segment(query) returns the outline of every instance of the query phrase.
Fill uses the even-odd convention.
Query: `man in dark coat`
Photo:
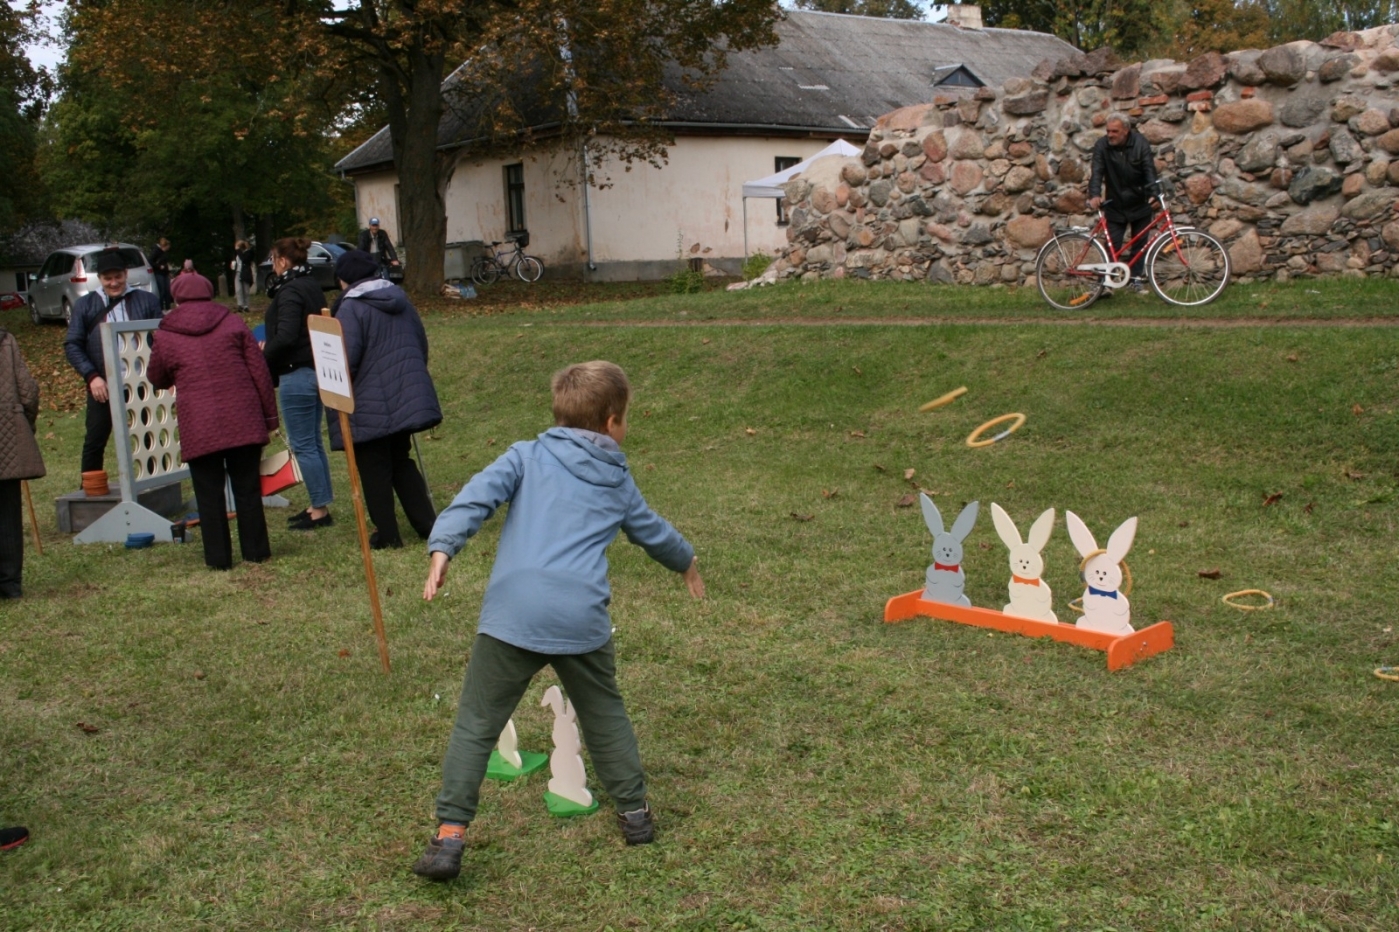
[[[388,234],[380,228],[379,218],[371,216],[369,228],[360,232],[358,239],[358,249],[370,254],[378,263],[380,277],[386,280],[390,280],[390,268],[397,269],[400,263]]]
[[[107,249],[98,254],[96,269],[102,288],[80,298],[73,308],[64,347],[66,358],[87,384],[86,432],[81,459],[81,470],[85,472],[102,470],[105,451],[112,429],[105,361],[99,327],[102,322],[160,319],[163,314],[160,301],[156,296],[129,285],[125,261],[118,249]]]
[[[378,265],[369,253],[350,249],[336,261],[335,272],[344,292],[332,312],[342,326],[347,361],[356,406],[349,419],[366,508],[377,529],[370,541],[376,549],[403,547],[394,505],[396,493],[413,529],[425,541],[437,518],[423,477],[410,456],[412,434],[438,425],[443,417],[428,366],[427,336],[418,313],[402,289],[378,277]],[[333,450],[344,448],[337,417],[329,420]]]
[[[1089,206],[1096,209],[1102,204],[1108,231],[1114,250],[1120,250],[1129,228],[1134,236],[1150,223],[1158,203],[1156,199],[1158,180],[1150,145],[1142,135],[1131,128],[1126,116],[1115,114],[1108,119],[1105,127],[1106,135],[1096,142],[1092,151],[1089,187]],[[1131,267],[1133,288],[1142,289],[1141,261],[1146,243],[1144,238],[1128,254],[1119,258]],[[1106,202],[1101,195],[1106,184]]]

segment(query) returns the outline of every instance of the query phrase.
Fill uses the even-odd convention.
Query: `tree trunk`
[[[438,127],[443,113],[441,86],[444,68],[444,55],[415,48],[408,51],[409,78],[402,107],[389,106],[391,134],[399,185],[400,225],[399,236],[405,247],[405,286],[409,291],[426,294],[435,293],[441,287],[445,247],[446,219],[443,185],[439,184],[440,167],[437,146]],[[397,84],[386,75],[382,85],[395,84],[386,97],[396,96]]]
[[[245,220],[243,210],[240,203],[234,203],[231,208],[233,233],[235,243],[246,238],[245,229]]]

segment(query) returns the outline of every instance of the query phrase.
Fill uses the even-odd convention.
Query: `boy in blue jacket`
[[[455,723],[443,763],[443,787],[437,799],[438,832],[412,870],[433,880],[450,880],[459,875],[466,827],[473,820],[491,751],[536,672],[551,665],[567,691],[600,782],[612,798],[627,845],[651,843],[655,832],[635,735],[616,682],[605,551],[620,529],[659,563],[682,575],[692,597],[703,598],[704,590],[693,548],[671,525],[649,508],[632,478],[620,446],[625,437],[630,388],[625,373],[613,363],[597,361],[568,366],[552,378],[554,426],[534,440],[516,443],[491,465],[473,477],[437,519],[428,542],[431,564],[423,595],[430,602],[443,585],[449,561],[502,503],[510,502],[464,680]]]

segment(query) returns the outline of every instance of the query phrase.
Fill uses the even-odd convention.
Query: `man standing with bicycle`
[[[392,280],[392,273],[400,268],[400,262],[389,236],[380,226],[379,217],[370,217],[369,228],[359,232],[357,247],[375,258],[380,268],[380,278],[384,280]]]
[[[1132,129],[1128,117],[1116,112],[1107,119],[1105,136],[1096,142],[1092,151],[1088,205],[1094,209],[1102,208],[1113,250],[1121,249],[1129,228],[1134,236],[1150,223],[1158,203],[1154,193],[1159,183],[1149,143],[1140,133]],[[1131,286],[1136,292],[1145,289],[1141,262],[1146,244],[1144,240],[1133,247],[1130,254],[1120,258],[1131,267]],[[1106,200],[1102,195],[1106,183]]]

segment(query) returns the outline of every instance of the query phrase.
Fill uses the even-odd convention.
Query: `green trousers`
[[[547,665],[554,668],[575,711],[582,736],[597,777],[620,813],[640,809],[646,802],[645,782],[635,734],[616,682],[613,641],[596,650],[582,655],[547,655],[524,650],[483,634],[477,634],[468,664],[454,726],[443,763],[443,785],[435,806],[439,820],[469,824],[476,816],[481,786],[493,748],[535,674]]]

